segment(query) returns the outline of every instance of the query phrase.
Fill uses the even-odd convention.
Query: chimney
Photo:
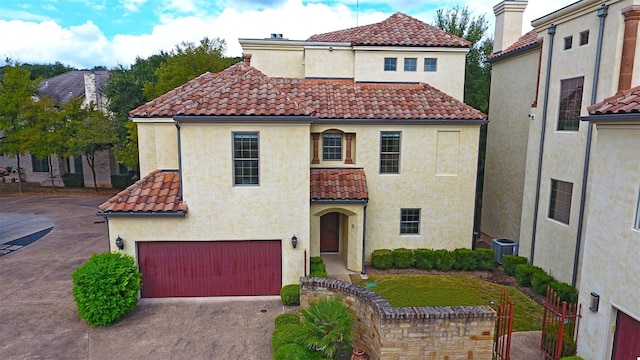
[[[624,17],[624,35],[621,59],[619,76],[618,93],[631,88],[636,47],[638,30],[638,22],[640,19],[640,5],[632,5],[622,9],[621,13]]]
[[[252,54],[243,54],[244,59],[244,63],[248,66],[252,65],[251,64],[251,60]]]
[[[85,99],[87,104],[92,103],[99,107],[98,98],[98,94],[96,80],[96,74],[92,71],[89,73],[85,73],[84,76]]]
[[[528,1],[526,0],[504,0],[493,7],[495,18],[495,29],[493,51],[495,53],[502,51],[517,41],[522,34],[523,14],[526,8]]]

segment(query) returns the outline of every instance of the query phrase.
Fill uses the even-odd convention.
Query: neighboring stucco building
[[[270,77],[338,79],[346,79],[358,82],[391,82],[426,83],[462,101],[464,93],[464,76],[466,55],[470,49],[471,43],[412,17],[398,12],[382,22],[312,36],[306,40],[290,40],[277,33],[266,39],[239,39],[245,55],[251,54],[251,64]]]
[[[587,178],[591,143],[597,136],[588,122],[580,122],[580,116],[586,115],[588,106],[640,82],[639,74],[629,69],[638,68],[640,57],[635,57],[638,15],[636,1],[628,0],[608,1],[582,0],[533,21],[533,31],[521,36],[522,14],[528,1],[502,1],[494,7],[497,19],[496,39],[507,39],[496,44],[495,51],[490,57],[493,68],[487,145],[482,222],[482,231],[493,238],[511,238],[519,242],[519,254],[528,258],[557,279],[580,287],[580,265],[586,219]]]
[[[640,287],[640,246],[640,158],[640,87],[635,87],[589,107],[589,114],[582,119],[594,124],[597,135],[592,147],[592,158],[589,174],[588,196],[579,300],[583,307],[583,313],[579,331],[578,354],[587,359],[637,359],[640,355],[640,298],[638,294]],[[599,295],[599,305],[597,310],[588,311],[593,293]]]
[[[279,294],[280,286],[296,282],[309,271],[309,258],[324,252],[341,253],[349,270],[360,271],[376,248],[470,248],[472,243],[474,202],[479,127],[486,122],[485,115],[427,84],[357,83],[352,80],[271,78],[250,65],[248,55],[245,61],[216,74],[207,73],[129,113],[138,126],[141,172],[148,175],[101,206],[99,214],[108,218],[110,247],[116,250],[116,238],[123,238],[123,251],[136,257],[143,275],[142,297],[245,295]],[[294,235],[298,244],[292,246]]]

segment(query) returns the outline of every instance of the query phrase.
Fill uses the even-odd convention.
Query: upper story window
[[[420,224],[420,209],[401,209],[400,234],[419,234]]]
[[[397,69],[397,58],[384,58],[384,71],[396,71]]]
[[[259,185],[259,140],[257,131],[251,133],[233,133],[233,150],[234,172],[234,185]]]
[[[424,61],[424,71],[427,72],[436,72],[437,70],[437,58],[425,58]]]
[[[589,30],[585,30],[587,31],[580,32],[580,36],[579,43],[580,46],[588,44],[589,40]]]
[[[380,174],[395,174],[399,173],[400,147],[400,132],[381,132],[380,162]]]
[[[404,71],[407,72],[415,72],[417,69],[417,58],[405,58],[404,61]]]
[[[578,131],[579,127],[582,102],[583,88],[584,77],[577,77],[579,78],[566,79],[561,81],[561,88],[559,108],[559,114],[557,130],[564,131]]]
[[[572,46],[573,36],[569,36],[564,38],[564,50],[567,50],[572,48]]]
[[[324,133],[322,136],[322,146],[323,160],[342,160],[342,133]]]
[[[569,224],[571,205],[573,184],[568,182],[552,179],[551,182],[551,192],[549,210],[549,217],[568,225]]]
[[[50,171],[49,164],[49,157],[39,158],[38,158],[33,155],[31,155],[32,163],[32,171],[35,172],[48,172]]]

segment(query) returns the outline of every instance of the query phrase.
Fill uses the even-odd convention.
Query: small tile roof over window
[[[377,23],[337,31],[313,35],[306,41],[339,42],[349,42],[354,46],[403,46],[436,47],[470,47],[471,43],[461,38],[400,12],[398,12],[385,20]]]
[[[350,80],[325,80],[270,78],[258,70],[243,63],[238,63],[217,74],[206,73],[158,98],[131,111],[129,116],[142,118],[155,117],[171,117],[180,115],[205,116],[309,116],[331,119],[413,119],[440,120],[483,120],[487,117],[479,111],[427,84],[367,83],[355,83]]]
[[[310,195],[311,201],[320,201],[324,200],[337,201],[368,201],[368,193],[365,173],[362,168],[312,168],[310,175]]]
[[[588,111],[590,115],[621,114],[640,113],[640,86],[638,86],[624,91],[601,101],[588,107]]]
[[[84,75],[92,72],[88,70],[74,70],[43,80],[38,86],[38,94],[49,96],[55,101],[56,105],[65,104],[78,97],[85,95],[85,90]],[[100,71],[94,71],[98,90],[104,90],[110,75],[109,71],[102,70]]]
[[[151,173],[124,190],[120,192],[99,206],[99,210],[98,215],[106,216],[119,215],[167,215],[184,216],[187,211],[187,205],[179,198],[180,192],[180,184],[178,170],[156,170]]]
[[[534,29],[523,35],[513,44],[501,51],[488,56],[488,61],[494,61],[515,53],[518,51],[538,47],[542,44],[543,39],[539,37],[536,30]]]

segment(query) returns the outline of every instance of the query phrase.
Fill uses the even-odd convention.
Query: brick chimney
[[[251,60],[252,54],[243,54],[244,59],[244,63],[248,66],[252,65],[251,64]]]
[[[504,0],[493,7],[495,18],[495,27],[493,53],[497,53],[505,49],[517,41],[522,34],[523,14],[528,3],[528,0]]]
[[[625,25],[619,77],[618,92],[621,92],[630,88],[632,84],[633,70],[634,64],[638,30],[638,22],[640,19],[640,5],[632,5],[622,9],[621,13],[624,17]]]
[[[89,73],[84,74],[84,81],[85,93],[86,103],[88,104],[93,102],[96,106],[100,105],[98,101],[98,93],[97,88],[96,77],[95,73],[92,71]]]

